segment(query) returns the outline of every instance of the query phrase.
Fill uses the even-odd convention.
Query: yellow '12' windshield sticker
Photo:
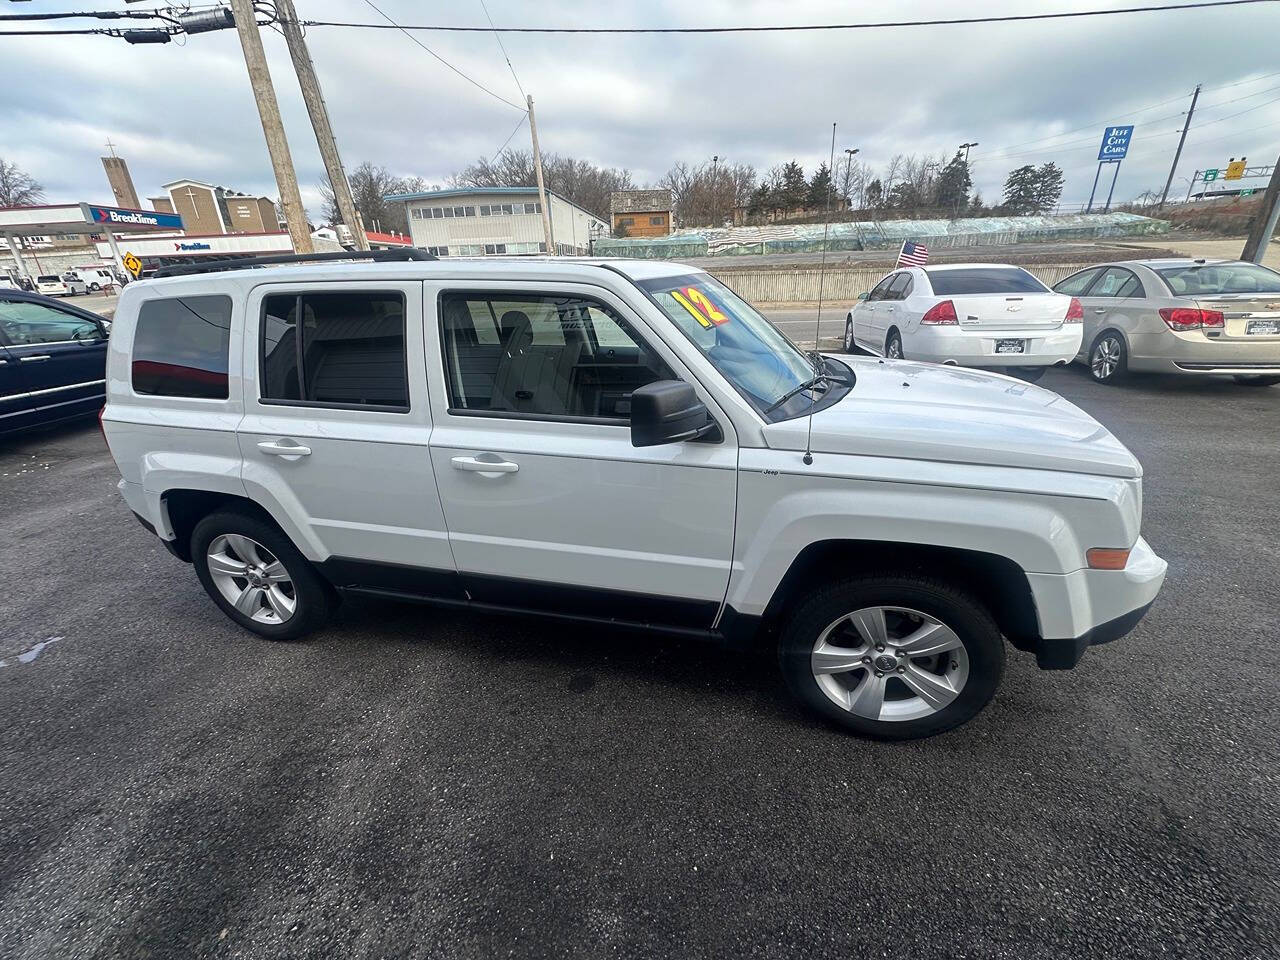
[[[702,327],[709,328],[729,322],[730,317],[720,310],[707,294],[693,285],[685,288],[672,290],[672,295],[694,318]]]

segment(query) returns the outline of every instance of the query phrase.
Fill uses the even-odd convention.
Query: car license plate
[[[1246,325],[1246,335],[1267,335],[1269,336],[1280,335],[1280,319],[1270,320],[1259,320],[1249,321]]]
[[[995,341],[995,354],[1020,354],[1025,352],[1025,341],[1021,339],[1001,339]]]

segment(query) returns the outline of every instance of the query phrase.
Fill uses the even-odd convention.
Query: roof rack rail
[[[434,255],[415,247],[410,248],[361,251],[341,251],[324,253],[271,255],[241,258],[226,258],[197,263],[160,267],[153,275],[154,279],[252,268],[263,266],[333,261],[349,261],[364,260],[376,262],[419,261],[433,261],[439,259]]]

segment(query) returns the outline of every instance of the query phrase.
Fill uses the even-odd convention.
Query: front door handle
[[[459,470],[478,473],[483,476],[494,477],[504,474],[517,472],[519,468],[517,463],[504,460],[485,460],[474,457],[459,456],[451,458],[451,463],[454,468]]]
[[[287,460],[295,460],[304,456],[309,456],[312,452],[310,448],[287,439],[276,441],[264,441],[257,444],[258,449],[265,454],[282,457]]]
[[[25,363],[32,362],[45,361],[51,359],[51,355],[33,355],[31,356],[24,356],[20,357],[20,361]]]

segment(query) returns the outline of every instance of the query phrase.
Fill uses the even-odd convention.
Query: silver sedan
[[[1055,292],[1079,298],[1084,308],[1085,324],[1079,360],[1087,364],[1095,381],[1115,383],[1132,370],[1195,376],[1231,376],[1242,385],[1267,386],[1280,383],[1280,272],[1246,261],[1191,259],[1152,259],[1095,265],[1069,276],[1054,286]]]

